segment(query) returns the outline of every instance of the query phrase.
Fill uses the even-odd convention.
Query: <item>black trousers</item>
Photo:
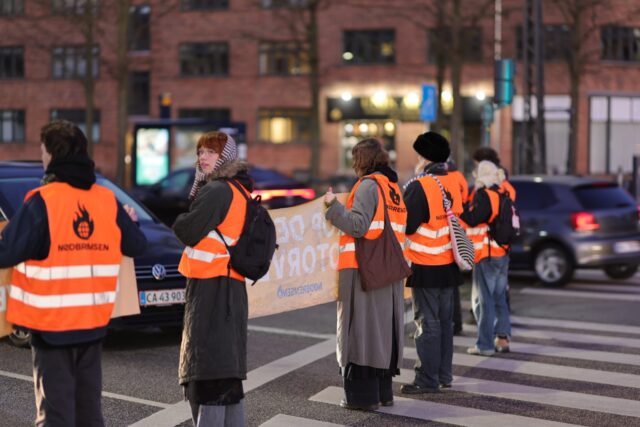
[[[453,315],[454,331],[454,335],[462,331],[462,317],[461,304],[459,288],[458,286],[454,286],[454,296]]]
[[[75,426],[100,427],[104,426],[101,403],[102,381],[101,355],[102,349],[102,340],[94,343],[65,347],[42,347],[32,346],[34,385],[37,411],[35,425],[39,427],[71,427]]]

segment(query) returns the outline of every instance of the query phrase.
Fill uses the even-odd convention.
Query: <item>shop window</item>
[[[87,73],[87,59],[84,45],[72,45],[70,46],[61,46],[53,48],[52,53],[52,75],[54,79],[72,79],[85,77]],[[95,79],[99,74],[99,64],[100,48],[96,44],[91,52],[92,68],[92,74]]]
[[[24,142],[25,138],[25,110],[0,110],[0,143],[20,142]]]
[[[0,79],[18,79],[24,77],[24,51],[23,47],[0,47]]]
[[[87,135],[86,122],[86,109],[55,109],[51,111],[51,120],[55,120],[60,119],[69,121],[73,123],[77,126]],[[93,115],[93,125],[92,136],[94,143],[99,141],[101,133],[100,128],[101,128],[100,124],[101,118],[100,110],[94,110]]]
[[[344,64],[391,64],[395,63],[395,31],[391,29],[383,29],[381,30],[369,30],[347,31],[343,31],[343,51],[342,56]]]
[[[24,4],[23,0],[0,0],[0,16],[15,16],[24,14]]]
[[[640,132],[640,97],[608,96],[595,96],[590,98],[589,168],[591,173],[615,173],[619,171],[630,172],[632,168],[631,160],[635,153],[635,142]]]
[[[229,122],[231,119],[231,110],[227,108],[185,108],[179,110],[179,118],[197,118],[209,121],[224,122]]]
[[[467,27],[462,29],[461,34],[462,39],[461,42],[463,50],[463,59],[469,63],[479,63],[483,61],[483,33],[481,28],[477,27]],[[433,29],[428,30],[428,47],[427,60],[429,64],[435,64],[437,58],[438,48],[444,47],[445,51],[444,59],[447,60],[449,46],[451,38],[451,28]]]
[[[396,129],[396,122],[393,120],[350,120],[341,123],[341,144],[340,165],[341,171],[347,173],[351,172],[353,163],[352,152],[353,147],[361,140],[368,138],[376,137],[383,141],[385,149],[388,151],[392,165],[395,165],[396,153],[395,141]]]
[[[146,51],[150,50],[150,41],[151,37],[150,30],[150,19],[151,7],[147,5],[140,5],[130,7],[129,32],[128,30],[129,43],[128,43],[130,51]]]
[[[275,109],[260,109],[259,114],[258,139],[262,142],[267,142],[275,144],[292,143],[310,143],[312,139],[311,130],[311,114],[310,110],[301,110],[289,109],[285,110]]]
[[[632,62],[640,62],[640,27],[635,28],[631,27],[607,26],[601,28],[601,49],[602,47],[601,57],[603,60]]]
[[[192,43],[182,44],[179,49],[181,76],[223,76],[228,75],[229,69],[229,50],[228,43],[224,42],[216,43]]]
[[[566,60],[570,54],[571,50],[569,26],[560,24],[550,24],[543,27],[543,40],[544,45],[543,52],[545,61],[551,62],[556,61]],[[519,61],[523,61],[523,27],[519,25],[516,29],[516,54]]]
[[[221,10],[228,9],[229,5],[229,0],[181,0],[180,4],[183,11],[206,10]]]
[[[135,71],[130,73],[129,78],[128,114],[132,115],[149,115],[150,111],[150,73],[146,71]]]
[[[307,47],[295,42],[262,42],[259,48],[259,71],[260,75],[295,75],[308,74],[310,71],[308,51]]]

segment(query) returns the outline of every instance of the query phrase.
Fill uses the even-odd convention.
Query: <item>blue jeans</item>
[[[453,287],[445,288],[412,288],[412,297],[416,330],[414,336],[418,358],[415,365],[415,378],[414,383],[424,388],[437,389],[440,384],[450,384],[452,380],[453,334],[453,313],[454,291]]]
[[[506,294],[508,283],[508,274],[509,256],[485,258],[475,265],[473,272],[472,291],[472,300],[473,310],[478,326],[478,338],[476,344],[477,348],[487,351],[494,349],[494,336],[500,334],[511,335],[511,327],[509,313],[506,298]]]

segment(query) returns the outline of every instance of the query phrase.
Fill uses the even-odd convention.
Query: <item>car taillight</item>
[[[315,198],[315,190],[307,188],[301,189],[284,189],[262,190],[256,190],[251,194],[254,196],[260,195],[263,201],[267,201],[274,198],[279,197],[300,197],[307,200],[311,200]]]
[[[573,228],[577,231],[592,231],[597,229],[601,226],[597,222],[595,217],[592,213],[586,212],[580,212],[576,213],[572,213],[571,217]]]

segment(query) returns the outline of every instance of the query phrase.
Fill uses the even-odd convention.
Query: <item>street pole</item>
[[[494,62],[498,60],[502,59],[501,45],[502,43],[502,0],[495,0],[494,30]],[[501,127],[501,114],[500,110],[497,110],[497,118],[494,127],[494,140],[496,141],[495,146],[497,152],[500,153]],[[488,129],[486,129],[487,139],[487,143],[482,145],[490,145],[490,140],[491,136]],[[495,108],[492,104],[492,108],[495,109]]]
[[[544,103],[545,94],[544,83],[544,38],[543,25],[542,0],[535,0],[535,55],[534,53],[536,74],[535,79],[537,107],[536,128],[537,155],[536,156],[536,173],[547,173],[546,150],[545,110]]]

